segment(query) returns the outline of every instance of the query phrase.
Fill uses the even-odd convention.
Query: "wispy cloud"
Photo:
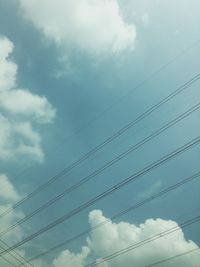
[[[151,195],[152,195],[158,191],[161,187],[162,185],[161,180],[159,180],[157,181],[151,185],[148,189],[144,190],[140,193],[139,193],[137,197],[141,199],[142,197],[142,199],[150,196]]]

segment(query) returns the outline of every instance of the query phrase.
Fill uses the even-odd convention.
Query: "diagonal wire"
[[[132,89],[128,91],[128,92],[118,99],[107,108],[98,115],[96,116],[87,123],[76,130],[74,134],[70,135],[64,142],[65,143],[67,139],[74,135],[76,135],[80,133],[81,131],[89,126],[98,119],[100,118],[112,109],[113,107],[122,102],[129,96],[133,94],[133,92],[141,87],[145,84],[150,81],[169,66],[172,64],[181,56],[192,49],[199,44],[200,40],[199,39],[193,42],[193,43],[182,50],[176,55],[168,61],[159,67],[159,68],[152,72],[148,75]],[[28,167],[20,172],[16,177],[20,176],[22,174],[27,171],[31,169],[31,166]]]
[[[96,225],[87,229],[67,240],[51,248],[35,256],[28,260],[28,262],[31,262],[48,254],[78,239],[105,225],[112,222],[114,220],[134,210],[139,208],[152,201],[159,198],[168,193],[194,180],[200,177],[200,171],[193,175],[188,177],[173,185],[155,194],[133,205],[128,208],[121,211],[114,215],[109,219],[107,219]],[[22,265],[19,266],[23,266],[23,263]]]
[[[4,230],[0,232],[0,238],[5,235],[9,232],[28,220],[45,209],[54,204],[59,200],[65,196],[78,188],[110,167],[139,148],[165,131],[175,125],[179,122],[187,117],[200,108],[200,103],[198,103],[180,115],[154,132],[148,136],[119,155],[115,157],[110,161],[105,164],[98,169],[93,172],[80,180],[75,184],[70,187],[67,187],[63,192],[51,199],[47,202],[15,223]]]
[[[125,248],[115,252],[109,255],[104,257],[98,261],[95,261],[88,264],[83,267],[91,267],[96,266],[112,259],[117,257],[134,250],[137,248],[150,243],[166,236],[172,234],[177,231],[181,231],[183,227],[184,228],[185,228],[200,221],[200,216],[197,216],[197,217],[190,219],[182,223],[177,226],[171,228],[160,233],[145,239],[141,241],[131,245]]]
[[[2,259],[10,265],[15,267],[24,265],[25,264],[20,265],[16,265],[5,257],[6,256],[2,256]]]
[[[147,267],[151,267],[162,264],[163,263],[168,262],[175,259],[182,257],[186,255],[188,255],[192,253],[196,252],[200,250],[199,246],[198,248],[193,249],[182,253],[180,254],[178,254],[174,256],[167,258],[151,264],[149,265],[144,266]]]
[[[15,250],[11,253],[8,254],[14,259],[21,263],[22,266],[23,264],[23,266],[28,264],[28,266],[34,266],[33,264],[17,252]],[[8,248],[9,246],[6,242],[1,239],[0,238],[0,242],[5,246]],[[5,249],[1,244],[0,247],[2,250],[6,250]],[[6,260],[5,257],[4,260]],[[9,262],[10,264],[12,263],[10,262]]]
[[[134,181],[142,177],[146,174],[157,168],[163,164],[183,153],[195,146],[199,145],[200,141],[200,135],[189,142],[178,148],[172,152],[164,156],[158,160],[147,166],[141,170],[128,177],[124,179],[120,182],[111,187],[102,193],[96,196],[95,197],[69,212],[50,223],[24,239],[7,249],[1,252],[0,251],[0,256],[4,255],[17,248],[48,231],[53,228],[62,223],[68,220],[80,212],[93,205],[99,201],[112,194],[116,191],[129,184],[129,183]]]
[[[124,133],[132,127],[147,117],[176,96],[185,90],[200,79],[200,73],[198,73],[198,74],[194,76],[189,80],[174,91],[165,97],[160,101],[159,102],[148,109],[143,113],[123,127],[101,143],[92,149],[87,153],[71,164],[62,170],[46,182],[41,185],[34,190],[12,206],[12,208],[9,208],[0,214],[0,218],[1,218],[8,214],[21,205],[26,201],[32,198],[45,189],[50,185],[68,173],[73,169],[93,155],[98,151],[117,138],[118,138]]]

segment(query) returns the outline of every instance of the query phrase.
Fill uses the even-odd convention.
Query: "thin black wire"
[[[173,260],[184,256],[195,252],[200,250],[199,246],[198,248],[193,249],[182,253],[180,254],[178,254],[174,256],[164,259],[149,265],[144,266],[146,267],[152,267],[156,265],[157,265]]]
[[[57,174],[44,183],[26,196],[24,198],[17,202],[10,208],[6,210],[0,214],[0,218],[8,214],[25,202],[33,197],[53,183],[68,173],[74,168],[94,154],[108,144],[112,142],[112,141],[120,136],[132,127],[151,114],[163,105],[168,102],[173,98],[185,90],[194,83],[200,79],[200,73],[199,73],[192,78],[167,96],[140,115],[135,119],[123,127],[97,146],[81,157],[76,161],[71,164],[67,167],[62,170]]]
[[[31,266],[34,266],[31,262],[27,261],[28,260],[24,258],[24,257],[14,250],[13,249],[13,253],[10,253],[8,254],[23,265],[26,265],[27,264]],[[1,239],[0,238],[0,242],[6,246],[6,247],[10,247],[9,246],[6,242]],[[0,247],[2,250],[6,250],[5,249],[1,244]],[[20,258],[24,261],[22,261],[18,258]],[[18,256],[15,256],[16,254]],[[13,255],[14,253],[15,255]]]
[[[84,236],[101,227],[126,214],[134,210],[139,208],[152,201],[159,198],[168,193],[178,188],[179,188],[189,182],[191,182],[195,179],[200,177],[200,171],[193,175],[188,177],[173,185],[147,198],[142,201],[137,203],[126,209],[121,211],[114,215],[109,219],[107,219],[100,223],[92,227],[88,228],[88,229],[61,243],[37,255],[28,260],[28,262],[31,262],[48,254],[72,242]],[[22,266],[24,265],[19,265]]]
[[[2,259],[12,266],[16,267],[19,266],[23,266],[21,265],[16,265],[6,258],[7,257],[2,256]]]
[[[139,171],[128,177],[100,194],[90,200],[64,215],[32,234],[26,238],[7,249],[1,252],[0,251],[0,256],[6,254],[15,249],[46,232],[51,229],[69,219],[83,210],[91,206],[100,200],[112,194],[116,191],[148,173],[154,169],[158,168],[158,167],[188,150],[194,147],[200,143],[200,135],[189,142],[170,153],[164,156],[158,160]]]
[[[89,126],[98,119],[102,117],[113,108],[113,107],[122,102],[129,96],[138,89],[146,83],[150,81],[155,77],[161,72],[174,62],[181,56],[190,50],[199,43],[199,40],[196,40],[196,41],[192,43],[192,45],[187,47],[184,49],[174,57],[169,60],[169,61],[162,65],[156,70],[153,72],[142,81],[137,84],[134,88],[130,90],[125,94],[117,100],[107,108],[88,122],[87,124],[80,127],[76,130],[74,134],[69,135],[66,139],[62,144],[66,142],[71,136],[79,134],[81,131]],[[21,171],[16,177],[18,177],[25,172],[30,170],[33,167],[29,166],[28,167]]]
[[[145,239],[141,241],[127,247],[104,257],[98,261],[92,262],[84,266],[85,267],[91,267],[96,266],[112,259],[116,257],[120,256],[146,244],[150,243],[163,237],[170,234],[174,233],[174,232],[182,230],[182,228],[185,228],[191,225],[200,221],[200,216],[197,216],[197,217],[190,219],[182,223],[177,226],[173,227],[158,234]]]
[[[26,216],[4,230],[0,232],[0,238],[5,235],[9,232],[28,220],[37,214],[55,203],[66,195],[70,193],[89,181],[90,180],[98,175],[105,170],[121,160],[122,159],[148,142],[162,133],[182,120],[196,111],[200,108],[200,103],[198,103],[180,115],[154,132],[150,135],[128,149],[102,166],[98,169],[93,172],[80,180],[75,184],[70,187],[67,187],[63,192],[51,199],[47,202]]]

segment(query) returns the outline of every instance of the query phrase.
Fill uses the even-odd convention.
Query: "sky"
[[[184,227],[184,222],[200,217],[200,176],[196,175],[199,171],[200,148],[198,143],[183,151],[184,145],[200,139],[200,91],[199,68],[200,56],[199,52],[200,40],[199,31],[200,19],[199,14],[200,4],[199,0],[58,0],[0,0],[0,267],[19,266],[25,259],[37,267],[84,267],[88,266],[115,267],[147,267],[159,262],[156,266],[171,267],[199,267],[200,257],[200,221]],[[137,177],[130,182],[112,193],[90,204],[93,199],[120,183],[129,177]],[[153,164],[177,151],[181,152],[155,168],[150,168]],[[188,86],[175,95],[172,93],[189,81]],[[55,181],[44,188],[39,187],[47,183],[53,176]],[[192,252],[167,261],[161,261],[190,251]],[[154,111],[146,113],[158,103],[162,103]],[[37,194],[29,195],[37,188],[42,188]],[[6,249],[16,245],[9,253],[5,253]],[[140,176],[141,170],[150,169]],[[51,228],[37,235],[38,231],[46,229]],[[160,102],[169,96],[174,95],[164,102]],[[57,221],[65,215],[63,222]],[[159,236],[155,241],[150,239]],[[150,241],[143,245],[144,240]],[[131,247],[130,251],[123,251]]]

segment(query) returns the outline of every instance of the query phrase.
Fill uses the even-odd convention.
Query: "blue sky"
[[[6,210],[53,176],[109,137],[199,73],[199,10],[200,4],[197,0],[155,1],[103,0],[66,0],[53,1],[47,0],[0,0],[0,201],[1,211]],[[35,266],[72,267],[82,267],[145,238],[199,215],[200,191],[199,177],[182,187],[115,220],[111,223],[33,262]],[[197,137],[200,135],[199,109],[175,125],[127,156],[51,206],[2,237],[10,246],[15,244],[124,179]],[[198,172],[200,154],[199,145],[189,150],[118,191],[91,206],[70,219],[18,248],[17,252],[29,259],[75,235],[126,208]],[[200,102],[199,80],[190,86],[156,111],[132,127],[53,184],[0,219],[0,232],[7,228],[60,193],[66,188],[76,183],[192,107]],[[198,247],[200,243],[200,229],[198,223],[179,231],[172,236],[147,245],[99,266],[112,267],[144,267],[152,263]],[[177,259],[176,262],[167,262],[161,265],[165,267],[176,266],[198,266],[200,254],[197,252]],[[9,266],[2,258],[0,266]],[[10,255],[6,257],[16,264]]]

